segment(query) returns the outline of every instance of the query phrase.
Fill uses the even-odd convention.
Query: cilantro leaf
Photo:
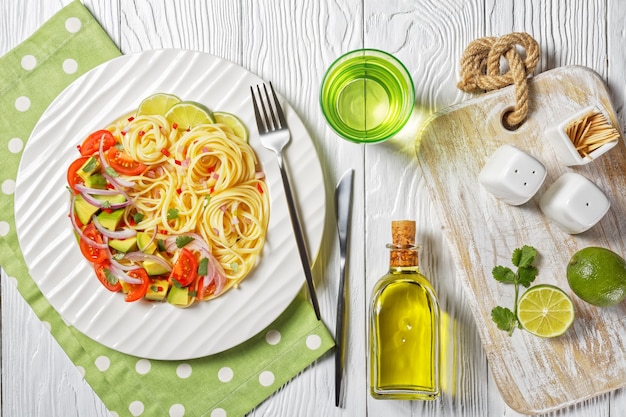
[[[108,282],[112,285],[116,285],[119,281],[118,277],[113,274],[108,268],[103,268],[103,271]]]
[[[536,267],[532,265],[537,255],[536,249],[532,246],[524,245],[523,247],[515,249],[512,254],[511,261],[513,265],[517,267],[516,273],[510,268],[502,266],[497,266],[493,268],[492,273],[493,277],[499,282],[514,285],[515,292],[514,305],[513,310],[504,307],[498,306],[492,309],[491,315],[492,319],[497,325],[499,329],[506,331],[511,335],[516,327],[521,327],[517,318],[517,308],[519,296],[519,290],[520,286],[528,288],[538,275],[538,271]]]
[[[124,258],[125,257],[125,253],[120,252],[112,255],[112,258],[117,261],[118,261]]]
[[[190,236],[184,235],[182,236],[178,236],[176,239],[176,245],[179,249],[182,248],[192,241],[194,240],[194,238]]]
[[[537,254],[536,249],[531,246],[525,245],[522,248],[518,248],[514,250],[512,258],[512,263],[516,266],[522,268],[530,266],[534,261]]]
[[[208,273],[208,258],[202,258],[198,264],[197,273],[200,276],[206,276]]]
[[[517,283],[524,286],[527,289],[535,279],[538,274],[537,268],[531,265],[526,267],[520,267],[518,270],[518,276]]]
[[[509,309],[504,307],[499,306],[492,308],[491,314],[491,318],[496,324],[498,328],[511,334],[518,325],[517,316]]]
[[[501,266],[497,266],[493,268],[492,273],[493,277],[498,281],[504,283],[514,284],[516,280],[515,274],[510,268]]]
[[[137,212],[133,215],[133,219],[136,224],[140,223],[144,218],[145,216],[143,213]]]
[[[179,211],[175,208],[172,208],[168,210],[167,215],[167,220],[173,220],[177,218],[178,218]]]

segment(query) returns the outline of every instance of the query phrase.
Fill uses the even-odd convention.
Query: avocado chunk
[[[129,292],[131,288],[131,284],[128,283],[128,282],[121,280],[119,280],[120,283],[122,288],[122,292],[125,294],[129,293]]]
[[[115,231],[119,225],[124,214],[124,209],[118,209],[110,212],[103,211],[97,216],[98,220],[102,226],[108,229],[108,230]]]
[[[101,189],[105,189],[107,185],[107,181],[105,177],[101,174],[99,172],[88,177],[84,180],[85,182],[85,186],[89,188]]]
[[[107,202],[110,204],[117,204],[124,203],[126,200],[125,196],[121,194],[114,194],[112,195],[93,195],[94,198],[103,202]]]
[[[171,304],[181,306],[186,306],[190,303],[189,292],[189,287],[179,287],[175,286],[171,286],[170,290],[167,297],[167,301]]]
[[[117,251],[125,253],[137,250],[137,240],[135,236],[125,239],[109,239],[109,246]]]
[[[151,281],[151,282],[147,290],[145,297],[147,300],[160,301],[164,300],[168,292],[169,288],[169,282],[164,279],[155,279]]]
[[[92,156],[78,169],[77,173],[86,183],[88,178],[94,174],[99,172],[101,167],[99,159],[94,156]]]
[[[153,254],[157,249],[157,245],[151,234],[144,232],[137,232],[137,243],[138,249],[144,252],[149,254]]]
[[[89,203],[80,195],[77,195],[75,200],[74,207],[75,213],[79,220],[83,225],[87,225],[91,221],[91,217],[99,210],[99,208]]]
[[[162,265],[154,260],[148,260],[150,259],[143,261],[143,266],[147,273],[152,276],[157,275],[162,275],[166,274],[170,272],[170,270],[166,268]]]

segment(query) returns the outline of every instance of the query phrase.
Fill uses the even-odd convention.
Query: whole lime
[[[580,250],[573,255],[567,266],[567,278],[572,291],[583,300],[598,307],[609,307],[619,303],[626,298],[626,261],[619,255],[608,249],[600,247],[587,247]]]

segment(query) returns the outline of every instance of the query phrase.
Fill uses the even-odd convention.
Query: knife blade
[[[347,285],[346,276],[346,271],[352,207],[352,198],[354,170],[350,169],[344,173],[336,188],[335,196],[337,224],[340,247],[340,280],[338,289],[337,308],[335,339],[336,348],[335,353],[335,405],[339,408],[341,401],[341,392],[344,369],[344,351],[346,304],[346,289]]]

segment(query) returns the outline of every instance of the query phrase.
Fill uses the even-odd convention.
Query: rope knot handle
[[[514,32],[498,38],[494,37],[485,37],[474,40],[466,47],[461,60],[461,79],[458,84],[458,88],[466,92],[490,91],[514,84],[516,101],[514,110],[506,114],[504,121],[509,126],[516,126],[520,124],[526,119],[528,112],[528,88],[527,79],[534,71],[539,60],[539,45],[528,33]],[[510,68],[503,73],[501,72],[500,59],[503,55],[507,61]],[[518,45],[525,49],[527,56],[523,60],[516,48]]]

